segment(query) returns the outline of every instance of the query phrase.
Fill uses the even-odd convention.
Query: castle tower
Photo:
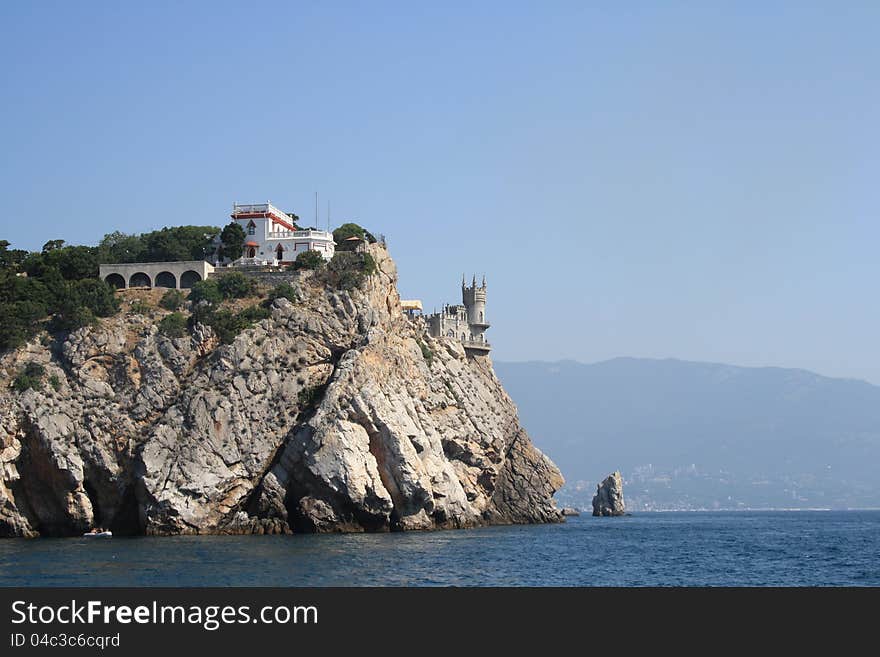
[[[467,312],[467,316],[471,334],[471,339],[476,342],[485,342],[483,334],[490,325],[487,320],[486,313],[486,286],[485,275],[483,278],[482,285],[478,286],[474,275],[470,288],[466,285],[463,278],[462,285],[462,300]]]

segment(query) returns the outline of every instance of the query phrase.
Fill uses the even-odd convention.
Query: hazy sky
[[[320,192],[322,223],[331,199],[333,224],[352,219],[386,236],[400,270],[401,295],[421,298],[428,308],[459,299],[461,272],[488,274],[490,337],[496,360],[571,358],[586,361],[628,355],[799,367],[880,383],[880,257],[880,38],[880,3],[664,2],[398,3],[9,3],[1,4],[0,169],[3,235],[18,247],[37,249],[50,238],[91,244],[110,231],[138,232],[181,223],[223,225],[233,202],[270,201],[307,219],[314,216],[314,191]]]

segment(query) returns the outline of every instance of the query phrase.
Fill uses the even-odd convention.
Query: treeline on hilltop
[[[114,288],[99,279],[99,263],[112,263],[171,261],[203,259],[210,250],[213,238],[221,229],[209,226],[180,226],[167,228],[138,235],[132,235],[116,232],[106,235],[97,246],[68,245],[62,240],[49,240],[38,253],[12,248],[7,240],[0,240],[0,332],[0,350],[8,350],[22,345],[44,327],[51,332],[70,331],[95,322],[97,317],[108,317],[119,311],[119,303]]]
[[[10,242],[0,239],[0,352],[21,346],[45,327],[50,333],[67,332],[95,323],[97,317],[110,317],[120,310],[120,302],[115,289],[99,278],[99,264],[200,260],[214,255],[214,236],[221,234],[221,250],[233,258],[240,256],[244,233],[238,224],[232,223],[223,230],[210,226],[178,226],[136,235],[115,232],[106,235],[97,246],[68,245],[62,240],[50,240],[38,253],[10,247]],[[323,270],[319,280],[345,290],[361,285],[365,277],[375,272],[375,264],[368,253],[350,253],[355,247],[347,238],[355,236],[372,243],[377,238],[357,224],[347,223],[332,232],[339,252],[326,267],[320,254],[310,251],[300,254],[291,269]],[[208,297],[215,283],[205,282],[190,293],[189,300],[198,303],[206,292]],[[221,313],[216,316],[203,313],[205,322],[220,325],[229,319]],[[238,297],[241,293],[236,290],[223,296]],[[236,327],[253,317],[240,318]],[[244,297],[254,293],[250,288]],[[229,282],[241,280],[236,276]]]

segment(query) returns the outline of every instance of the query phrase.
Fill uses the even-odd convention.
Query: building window
[[[248,225],[247,226],[247,234],[250,235],[254,235],[255,233],[255,224],[253,221],[249,221]]]

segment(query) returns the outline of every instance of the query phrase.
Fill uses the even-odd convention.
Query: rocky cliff
[[[75,535],[97,524],[121,534],[270,533],[446,528],[502,523],[556,522],[562,519],[551,496],[563,483],[556,466],[531,444],[487,357],[468,357],[456,340],[430,338],[400,311],[395,265],[383,247],[371,246],[379,270],[359,290],[336,290],[309,271],[291,277],[299,300],[275,299],[270,316],[223,346],[210,328],[199,324],[188,336],[171,340],[156,329],[157,316],[127,312],[53,342],[48,337],[0,358],[0,536]],[[52,384],[18,393],[7,386],[12,376],[28,363],[42,363]]]

